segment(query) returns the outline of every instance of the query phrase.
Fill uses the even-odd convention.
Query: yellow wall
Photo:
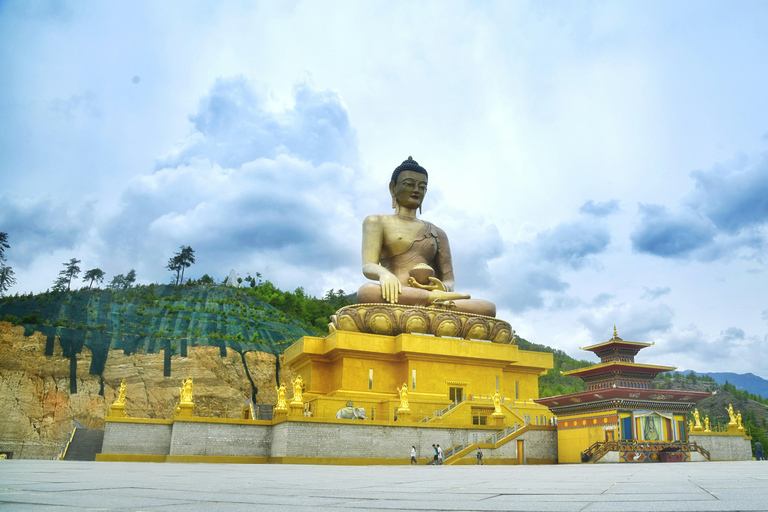
[[[304,397],[317,413],[326,417],[345,405],[347,400],[352,400],[355,406],[390,411],[399,406],[399,397],[396,388],[407,382],[410,407],[413,413],[425,412],[429,414],[450,404],[449,387],[461,387],[467,396],[486,397],[495,393],[498,377],[499,391],[507,400],[515,399],[515,382],[518,382],[518,394],[520,401],[538,398],[538,377],[553,366],[552,354],[518,350],[517,346],[467,340],[405,334],[394,337],[379,335],[338,331],[325,338],[304,337],[285,351],[285,363],[301,375],[306,384]],[[530,403],[524,413],[551,416],[547,409]],[[416,369],[416,388],[412,390],[412,372]],[[373,369],[373,386],[369,391],[369,372]]]
[[[581,453],[597,442],[605,441],[606,429],[614,431],[615,440],[619,440],[619,432],[617,422],[617,410],[601,412],[558,416],[558,458],[560,463],[581,463]]]

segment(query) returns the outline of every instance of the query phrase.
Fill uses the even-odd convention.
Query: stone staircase
[[[61,455],[60,460],[94,461],[96,454],[101,453],[104,436],[104,429],[88,429],[76,424],[70,436],[70,438]]]

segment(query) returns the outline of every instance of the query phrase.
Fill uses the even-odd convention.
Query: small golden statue
[[[180,389],[180,403],[193,403],[193,379],[190,375],[187,380],[182,380],[182,385]]]
[[[709,416],[705,416],[705,422],[704,420],[705,426],[705,432],[711,432],[710,427],[710,421],[708,417]]]
[[[107,417],[126,417],[125,409],[126,405],[126,381],[124,377],[120,386],[116,400],[112,404],[108,406],[107,411]]]
[[[126,401],[126,381],[124,377],[119,388],[118,397],[112,405],[125,405]]]
[[[280,387],[275,387],[277,394],[277,402],[275,406],[276,411],[287,411],[286,396],[286,388],[284,383],[281,383]]]
[[[497,389],[495,393],[493,396],[494,412],[493,414],[502,414],[501,407],[501,397],[500,393]]]
[[[407,383],[403,383],[402,388],[395,388],[399,394],[400,398],[400,402],[399,411],[406,411],[410,410],[409,405],[408,396],[408,392]]]
[[[303,404],[303,381],[300,375],[295,379],[291,379],[291,384],[293,388],[293,397],[291,402],[294,404]]]
[[[694,427],[694,421],[689,419],[688,424],[688,431],[691,432],[692,432]]]
[[[737,423],[732,404],[729,404],[729,407],[726,409],[729,415],[730,419],[729,425],[736,425]]]
[[[742,414],[741,416],[740,410],[737,415],[737,420],[738,430],[744,431],[744,428],[742,424]]]
[[[693,413],[694,417],[694,425],[692,429],[694,431],[703,431],[703,428],[700,421],[700,414],[697,408],[696,408]]]

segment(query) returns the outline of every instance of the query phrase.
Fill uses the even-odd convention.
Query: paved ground
[[[8,460],[0,462],[0,511],[40,511],[111,510],[187,512],[201,511],[378,510],[435,510],[458,511],[471,510],[612,511],[681,511],[768,510],[768,462],[735,462],[530,466],[333,466],[121,463]]]

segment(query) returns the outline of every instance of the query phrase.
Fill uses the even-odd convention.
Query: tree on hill
[[[112,289],[120,289],[124,288],[125,278],[126,277],[122,274],[117,274],[119,275],[114,276],[110,283],[107,286],[107,288]]]
[[[129,289],[136,280],[136,271],[132,268],[126,275],[120,274],[115,276],[107,287],[110,289]]]
[[[8,234],[5,232],[0,232],[0,260],[5,261],[4,250],[10,248],[10,246],[8,243]]]
[[[86,272],[83,278],[83,282],[90,281],[88,288],[91,289],[93,283],[95,282],[98,284],[103,282],[105,274],[100,268],[96,268],[86,271]]]
[[[4,264],[5,260],[4,250],[10,248],[8,241],[8,235],[4,232],[0,232],[0,297],[12,286],[17,283],[14,277],[14,272],[11,267]]]
[[[64,291],[66,284],[66,289],[67,291],[71,290],[71,282],[73,278],[77,278],[81,270],[78,264],[82,261],[72,257],[69,262],[63,263],[64,269],[60,271],[59,276],[54,282],[54,291]]]
[[[183,283],[184,275],[184,270],[195,263],[194,250],[189,246],[184,246],[182,245],[179,252],[174,254],[174,256],[170,258],[166,267],[170,271],[176,273],[175,282],[176,285]]]
[[[6,291],[11,287],[16,284],[16,280],[14,276],[14,272],[12,268],[1,263],[0,264],[0,296],[3,296]]]
[[[124,288],[130,288],[136,280],[136,273],[135,269],[131,268],[124,278]]]

